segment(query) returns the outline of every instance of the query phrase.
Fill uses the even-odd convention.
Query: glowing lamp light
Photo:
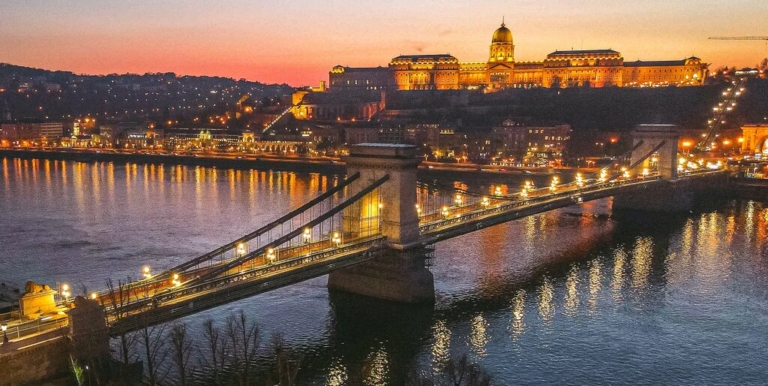
[[[62,296],[63,296],[66,302],[68,298],[69,298],[71,294],[70,292],[70,288],[68,284],[62,284],[61,289]]]
[[[274,262],[276,258],[275,249],[271,248],[269,248],[267,252],[267,258],[269,259],[270,263],[272,263]]]
[[[245,255],[246,252],[245,245],[244,243],[238,243],[237,247],[236,252],[238,256],[241,256]]]
[[[149,266],[144,266],[142,270],[142,274],[145,279],[149,279],[152,277],[151,272],[151,270]]]
[[[485,208],[486,208],[490,205],[490,201],[488,197],[483,197],[481,201],[481,205]]]
[[[178,273],[177,275],[176,273],[172,275],[172,280],[171,282],[173,286],[178,287],[181,285],[180,277]]]
[[[559,178],[555,176],[556,177],[553,177],[550,185],[549,190],[553,192],[555,191],[559,182]]]
[[[443,206],[441,212],[442,215],[447,218],[449,215],[449,211],[447,206]]]
[[[462,203],[463,199],[461,195],[459,194],[457,194],[454,200],[457,206],[460,206]]]
[[[419,204],[415,204],[415,208],[418,215],[422,214],[421,213],[421,209]]]
[[[502,191],[501,187],[499,187],[497,186],[494,191],[494,193],[496,196],[500,196],[502,195]]]
[[[96,300],[98,298],[98,294],[96,292],[92,292],[94,293],[91,293],[90,297],[92,300]]]
[[[629,171],[624,171],[623,176],[625,178],[630,178],[630,174]]]
[[[339,232],[334,232],[331,241],[338,247],[341,243],[341,236]]]
[[[311,240],[311,231],[309,228],[305,228],[303,232],[303,236],[305,243],[309,243]]]

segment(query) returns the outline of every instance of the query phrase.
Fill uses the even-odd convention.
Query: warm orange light
[[[692,146],[692,143],[689,141],[685,141],[682,143],[683,147],[688,147]]]

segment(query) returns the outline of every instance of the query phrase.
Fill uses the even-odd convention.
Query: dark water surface
[[[607,199],[500,225],[438,244],[433,268],[437,298],[434,308],[394,305],[337,293],[329,294],[323,277],[200,313],[183,320],[195,327],[208,317],[218,321],[241,309],[260,324],[264,338],[281,331],[290,346],[303,356],[299,377],[302,384],[401,384],[405,374],[414,367],[430,372],[446,357],[465,354],[488,370],[498,384],[768,384],[768,204],[748,201],[715,202],[687,214],[655,216],[612,213]],[[308,200],[334,182],[336,176],[147,165],[1,159],[0,164],[0,281],[84,284],[89,290],[102,289],[106,278],[138,277],[144,264],[157,271],[203,253],[252,230]],[[509,179],[511,190],[522,181]]]

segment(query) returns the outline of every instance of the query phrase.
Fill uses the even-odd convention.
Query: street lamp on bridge
[[[0,329],[2,330],[3,336],[3,346],[7,345],[8,343],[8,339],[6,329],[7,331],[7,325],[6,323],[2,323],[4,324],[0,325]]]
[[[62,290],[61,293],[64,299],[64,302],[67,303],[69,298],[71,294],[69,285],[65,283],[66,284],[62,284],[61,289]]]
[[[304,242],[305,244],[309,244],[311,241],[311,231],[309,228],[305,228],[303,232],[303,236]]]
[[[236,251],[237,256],[240,257],[244,256],[246,253],[246,248],[244,243],[238,243]]]
[[[558,183],[559,183],[559,178],[556,176],[555,175],[552,179],[549,189],[552,192],[556,191]]]
[[[151,272],[151,270],[149,266],[144,266],[142,272],[144,279],[149,279],[152,277]]]

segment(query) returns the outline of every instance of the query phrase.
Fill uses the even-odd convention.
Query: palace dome
[[[500,28],[499,28],[493,33],[492,43],[513,43],[513,36],[511,31],[507,28],[506,28],[504,23],[502,23]]]

